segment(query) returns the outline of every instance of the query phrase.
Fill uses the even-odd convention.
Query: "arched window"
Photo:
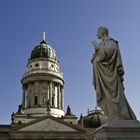
[[[38,105],[38,96],[35,96],[34,99],[34,105]]]

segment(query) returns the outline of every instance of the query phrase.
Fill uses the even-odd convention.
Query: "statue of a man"
[[[95,88],[96,92],[97,102],[98,106],[100,106],[106,115],[112,120],[136,120],[136,117],[131,108],[129,105],[124,93],[123,79],[124,71],[120,52],[118,44],[118,42],[112,38],[109,37],[109,32],[107,28],[105,27],[99,27],[97,31],[97,35],[98,39],[101,39],[101,42],[99,44],[95,41],[92,42],[94,47],[95,47],[95,52],[92,57],[91,61],[93,65],[93,84]]]

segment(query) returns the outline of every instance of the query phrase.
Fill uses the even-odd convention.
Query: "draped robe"
[[[136,117],[129,104],[126,98],[124,93],[123,78],[124,73],[122,61],[120,52],[117,41],[111,38],[107,38],[109,39],[102,40],[102,41],[98,46],[96,49],[96,53],[93,56],[92,60],[91,60],[93,64],[93,84],[95,88],[96,91],[97,105],[101,107],[104,112],[109,118],[110,119],[119,119],[132,120],[136,120]]]

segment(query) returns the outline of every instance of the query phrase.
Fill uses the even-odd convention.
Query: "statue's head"
[[[103,38],[108,37],[109,33],[109,31],[106,27],[100,26],[102,27],[99,27],[97,31],[97,35],[98,39],[102,39]]]

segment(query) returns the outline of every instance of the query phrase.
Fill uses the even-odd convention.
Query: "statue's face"
[[[103,35],[104,35],[103,30],[99,29],[97,31],[97,35],[98,39],[102,39]]]

